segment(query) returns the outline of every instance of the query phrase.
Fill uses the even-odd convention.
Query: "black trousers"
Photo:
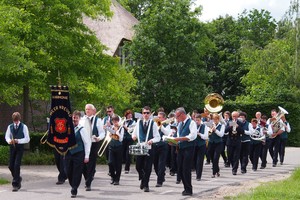
[[[282,163],[284,162],[285,150],[286,145],[287,141],[287,138],[281,138],[280,141],[280,148],[279,155],[281,164]]]
[[[84,165],[83,169],[83,173],[85,180],[85,185],[88,187],[90,187],[92,182],[94,178],[94,176],[96,172],[96,163],[98,155],[98,153],[100,146],[100,142],[92,142],[90,154],[89,158],[89,162],[85,164]]]
[[[67,153],[65,157],[65,172],[67,175],[69,182],[70,186],[77,191],[77,189],[79,186],[81,182],[82,176],[82,172],[84,164],[84,158],[85,154],[83,150],[72,155],[70,152]]]
[[[182,180],[184,187],[184,191],[188,193],[192,194],[193,190],[192,192],[191,172],[191,169],[193,160],[193,156],[194,146],[190,146],[192,147],[188,147],[181,149],[178,150],[177,159],[178,173]]]
[[[260,143],[255,144],[251,143],[250,146],[250,150],[249,157],[252,164],[252,169],[257,170],[258,166],[258,162],[261,151],[262,145],[261,141]]]
[[[155,143],[153,146],[154,160],[153,159],[154,169],[157,176],[157,182],[158,184],[162,184],[165,180],[166,163],[167,159],[168,151],[168,144],[156,145]]]
[[[269,149],[270,154],[273,160],[273,164],[275,164],[276,165],[278,161],[278,157],[280,145],[280,136],[278,136],[276,137],[272,139],[271,138],[271,143]]]
[[[228,157],[228,159],[232,167],[232,172],[237,172],[239,165],[240,154],[241,148],[241,142],[237,142],[234,144],[227,145]]]
[[[133,144],[133,140],[130,138],[124,138],[122,142],[123,151],[122,149],[123,154],[123,158],[122,158],[125,163],[125,171],[130,171],[130,169],[131,159],[132,159],[130,154],[129,153],[129,146]]]
[[[226,147],[226,143],[228,136],[226,135],[225,134],[222,138],[223,143],[222,144],[221,156],[222,156],[224,163],[225,164],[229,163],[228,162],[228,157],[226,155],[226,150],[225,152]]]
[[[115,182],[119,182],[120,181],[120,177],[122,169],[122,145],[114,147],[110,146],[109,147],[109,158],[108,162],[110,175],[111,176],[113,181]]]
[[[214,175],[220,171],[219,164],[219,160],[222,149],[223,142],[215,143],[211,143],[209,142],[210,157],[212,161],[212,168],[213,172],[212,174]]]
[[[149,181],[152,170],[153,158],[153,149],[150,149],[148,153],[149,153],[149,155],[137,156],[136,159],[136,169],[138,173],[139,177],[139,179],[144,187],[149,187]]]
[[[241,171],[247,172],[247,167],[249,160],[250,143],[250,141],[248,142],[242,142],[241,145],[240,161],[241,165]]]
[[[22,157],[23,157],[24,149],[24,145],[22,144],[15,144],[15,147],[14,145],[10,145],[10,152],[9,165],[8,167],[10,171],[13,178],[12,182],[12,186],[15,187],[19,187],[21,182],[20,170]]]
[[[170,172],[173,173],[177,173],[177,157],[176,146],[170,146]]]
[[[209,164],[211,160],[210,154],[209,151],[210,153],[209,146],[207,143],[206,148],[206,154],[205,152],[206,160]]]
[[[67,179],[67,176],[65,172],[64,156],[63,156],[60,154],[55,150],[54,151],[55,162],[58,172],[59,172],[58,177],[58,181],[63,182]]]
[[[206,150],[206,146],[204,145],[200,146],[195,146],[195,154],[197,159],[196,160],[196,179],[201,179],[202,175],[204,160],[204,158]]]
[[[267,157],[268,151],[270,147],[271,141],[271,139],[266,139],[265,143],[263,144],[262,145],[261,154],[261,158],[262,164],[261,162],[261,167],[266,167],[267,161]]]

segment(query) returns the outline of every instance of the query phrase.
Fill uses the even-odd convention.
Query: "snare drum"
[[[129,154],[138,156],[143,155],[150,155],[148,154],[149,150],[147,147],[148,146],[140,145],[130,145],[129,148]]]

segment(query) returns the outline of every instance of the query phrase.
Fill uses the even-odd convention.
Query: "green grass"
[[[293,200],[300,199],[300,167],[293,172],[293,174],[288,179],[280,181],[275,182],[271,182],[265,183],[258,187],[254,189],[250,192],[245,194],[241,194],[237,196],[233,197],[227,197],[224,199],[243,200]]]
[[[7,184],[9,183],[9,181],[5,179],[1,178],[0,179],[0,185]]]

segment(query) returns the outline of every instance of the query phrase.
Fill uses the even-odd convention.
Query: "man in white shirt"
[[[21,116],[19,112],[13,112],[12,117],[13,123],[8,126],[5,136],[6,141],[10,146],[10,148],[9,171],[10,169],[13,178],[12,182],[13,190],[11,190],[15,192],[18,191],[21,187],[22,178],[20,175],[20,168],[24,150],[24,144],[29,143],[29,140],[30,141],[28,128],[24,123],[20,122],[21,118]]]

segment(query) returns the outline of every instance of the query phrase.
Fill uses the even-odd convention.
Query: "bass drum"
[[[149,155],[149,150],[146,146],[142,145],[130,145],[129,148],[129,154],[131,155],[140,156]]]

